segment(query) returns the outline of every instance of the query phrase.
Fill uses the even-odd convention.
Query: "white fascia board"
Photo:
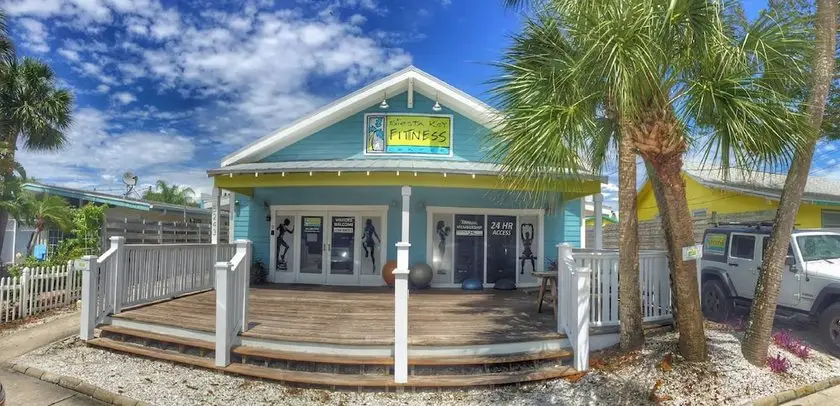
[[[302,139],[311,134],[336,123],[376,103],[387,93],[389,97],[407,90],[409,79],[413,79],[414,90],[432,98],[438,96],[442,104],[485,126],[491,128],[498,122],[500,115],[495,109],[414,67],[409,67],[405,69],[346,96],[287,126],[254,142],[234,153],[223,158],[221,165],[223,167],[241,163],[253,162],[263,158]]]

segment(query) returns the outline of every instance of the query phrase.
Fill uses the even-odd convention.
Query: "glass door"
[[[270,265],[268,280],[275,283],[287,283],[294,282],[295,278],[295,267],[299,244],[298,231],[299,233],[298,217],[292,213],[275,210],[272,216],[270,228],[270,248],[271,252]]]
[[[357,254],[359,250],[356,232],[359,226],[357,223],[358,219],[354,213],[340,213],[332,212],[327,216],[328,220],[329,233],[327,243],[327,249],[329,253],[327,283],[333,284],[352,285],[357,284],[359,279]]]
[[[303,213],[300,215],[299,236],[299,245],[297,258],[297,282],[304,283],[324,283],[325,279],[325,254],[326,248],[325,229],[324,225],[325,217],[324,213]]]

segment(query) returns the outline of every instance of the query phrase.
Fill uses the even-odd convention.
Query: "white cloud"
[[[131,103],[137,100],[137,97],[131,93],[127,92],[117,92],[112,95],[112,98],[124,105],[130,104]]]
[[[47,182],[88,187],[95,186],[100,178],[118,175],[129,168],[141,174],[156,172],[164,168],[174,171],[181,166],[192,162],[196,153],[196,147],[190,138],[178,135],[168,135],[144,132],[114,133],[111,121],[106,113],[92,108],[83,108],[74,113],[74,126],[67,132],[68,140],[64,149],[54,152],[34,152],[23,150],[18,153],[18,158],[27,170],[27,174]]]
[[[57,52],[66,59],[73,62],[79,62],[81,58],[78,52],[77,51],[65,48],[60,48]]]
[[[601,188],[603,192],[618,192],[619,188],[617,184],[609,183],[601,183]]]
[[[367,20],[368,19],[364,16],[359,14],[355,14],[351,16],[349,20],[350,24],[356,25],[360,25],[364,24]]]
[[[100,93],[107,93],[110,89],[109,85],[101,84],[97,86],[96,91]]]
[[[441,0],[441,4],[444,8],[450,6],[452,4],[452,0]]]
[[[50,49],[48,42],[48,32],[44,24],[37,20],[30,18],[21,18],[16,21],[23,29],[21,35],[25,47],[33,52],[42,53],[47,53]]]

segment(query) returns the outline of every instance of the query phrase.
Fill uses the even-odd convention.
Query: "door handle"
[[[731,267],[737,267],[740,265],[736,263],[729,263],[728,265]]]

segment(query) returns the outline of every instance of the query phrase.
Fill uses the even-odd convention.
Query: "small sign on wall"
[[[682,248],[682,260],[685,261],[697,260],[701,259],[703,250],[703,245],[701,244],[695,245]]]

